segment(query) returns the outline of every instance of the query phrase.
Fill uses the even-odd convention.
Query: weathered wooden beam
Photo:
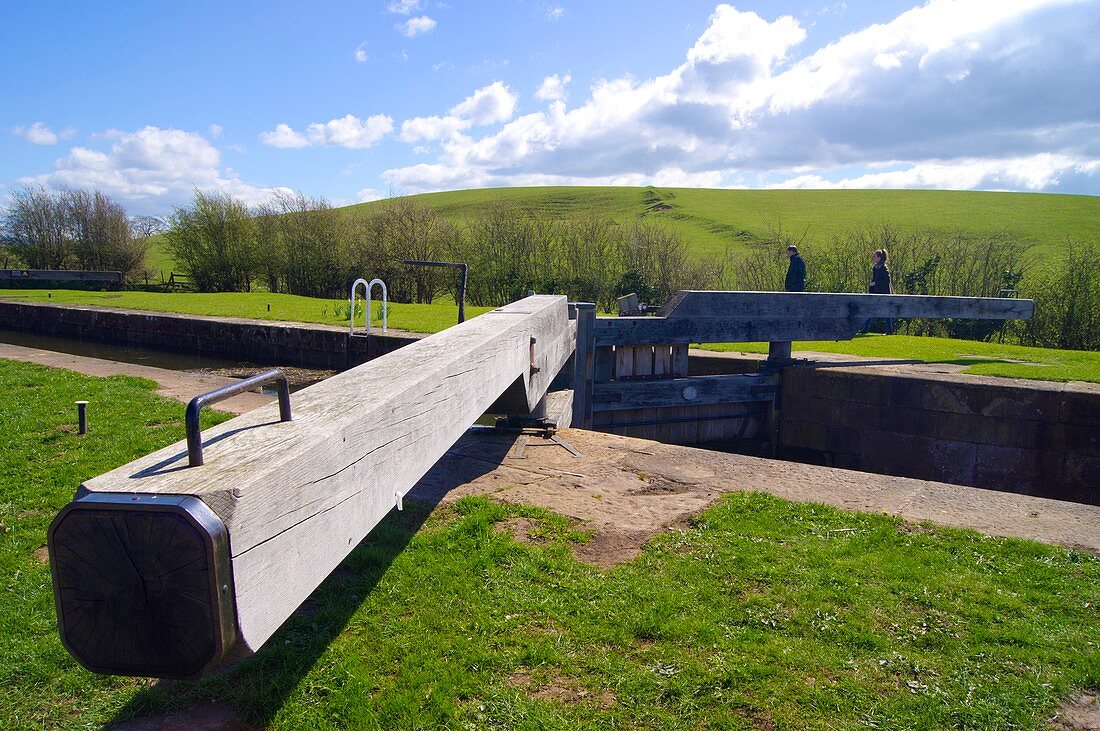
[[[620,381],[594,385],[593,406],[594,411],[616,411],[627,409],[679,407],[715,404],[742,403],[773,400],[778,381],[775,375],[746,374],[740,375],[701,376],[660,380]]]
[[[595,345],[637,345],[667,343],[750,342],[789,342],[797,340],[851,340],[870,318],[895,318],[910,317],[988,319],[1025,319],[1033,315],[1033,301],[1009,298],[934,297],[930,296],[764,292],[680,291],[661,309],[667,316],[600,318],[595,323]]]
[[[0,281],[5,283],[9,280],[18,281],[67,281],[102,282],[120,284],[125,280],[122,272],[112,271],[70,270],[9,269],[0,271]]]
[[[591,303],[576,303],[570,306],[575,322],[576,339],[574,365],[574,388],[572,424],[580,428],[592,428],[592,409],[591,396],[595,373],[596,359],[594,328],[597,321],[595,314],[595,305]]]
[[[1034,312],[1034,301],[1014,298],[957,297],[910,295],[844,294],[801,292],[764,292],[696,291],[687,290],[677,293],[664,315],[669,318],[775,319],[788,318],[848,318],[865,320],[869,318],[952,318],[975,319],[1028,319]]]
[[[713,318],[683,318],[631,317],[597,318],[594,325],[595,346],[624,345],[686,344],[720,342],[757,342],[777,340],[850,340],[863,325],[866,318],[855,320],[844,318],[821,319],[805,316],[800,318],[727,319]]]
[[[537,405],[574,348],[575,331],[568,322],[565,297],[534,296],[491,312],[338,375],[294,394],[294,421],[280,422],[274,403],[209,429],[203,434],[205,465],[187,469],[187,451],[183,441],[86,482],[50,527],[49,545],[61,635],[68,649],[88,668],[99,672],[162,677],[199,677],[229,657],[257,650],[284,621],[494,400],[516,382],[522,386],[528,409]]]

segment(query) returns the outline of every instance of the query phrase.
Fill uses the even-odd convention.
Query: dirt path
[[[894,477],[722,453],[570,428],[558,434],[584,456],[578,458],[560,445],[529,435],[521,449],[516,437],[493,434],[490,430],[470,431],[421,481],[408,497],[446,503],[464,495],[483,494],[497,500],[540,506],[576,520],[595,533],[592,541],[579,548],[577,557],[603,567],[634,558],[651,536],[701,511],[729,491],[762,491],[790,500],[824,503],[845,509],[895,515],[906,519],[974,529],[986,534],[1026,538],[1100,554],[1100,507],[906,478]]]
[[[128,375],[150,379],[158,384],[157,394],[186,403],[195,396],[239,380],[229,377],[172,370],[87,357],[0,343],[0,358],[36,363],[50,367],[61,368],[92,376]],[[244,393],[217,404],[216,409],[230,413],[241,414],[270,402],[270,398],[257,393]]]

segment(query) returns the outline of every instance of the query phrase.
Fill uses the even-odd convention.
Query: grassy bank
[[[838,353],[857,356],[913,360],[929,363],[941,363],[965,366],[963,373],[1035,380],[1100,382],[1100,352],[1059,350],[973,341],[898,335],[864,335],[849,341],[817,341],[797,342],[792,345],[794,352]],[[697,347],[714,351],[767,353],[767,343],[734,343],[730,344],[710,344]]]
[[[8,438],[0,444],[0,560],[5,578],[0,620],[0,727],[90,728],[144,714],[219,704],[231,706],[244,720],[277,728],[662,728],[1041,728],[1071,690],[1100,684],[1100,559],[1025,541],[986,538],[972,532],[908,525],[884,516],[857,514],[752,494],[733,495],[683,528],[655,539],[637,561],[604,572],[574,560],[569,547],[585,536],[564,518],[544,511],[469,498],[434,514],[410,502],[376,529],[256,656],[202,683],[158,683],[96,676],[79,669],[57,640],[48,570],[39,557],[49,522],[80,481],[179,438],[181,406],[152,395],[148,382],[124,378],[98,379],[0,360],[0,390],[19,397],[0,400],[0,420]],[[72,434],[72,400],[91,399],[92,433],[82,438]],[[521,544],[495,526],[519,514],[531,520],[534,542]]]
[[[242,293],[176,293],[126,292],[87,292],[71,290],[0,290],[0,299],[109,307],[171,313],[310,323],[344,326],[348,324],[348,300],[331,300],[262,292]],[[457,304],[440,302],[434,305],[389,303],[388,326],[394,329],[425,333],[438,332],[457,323]],[[372,324],[382,326],[381,305],[376,299],[372,311]],[[492,308],[466,306],[466,314],[469,319]],[[355,322],[361,327],[363,322],[361,310]]]

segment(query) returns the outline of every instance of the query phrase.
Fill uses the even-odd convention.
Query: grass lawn
[[[88,305],[161,312],[326,324],[348,326],[348,300],[331,300],[262,292],[242,293],[158,293],[127,291],[123,292],[93,292],[70,290],[21,290],[0,290],[0,299],[9,298],[17,301],[54,302],[61,304]],[[457,322],[458,306],[450,300],[429,305],[389,303],[388,326],[394,329],[425,333],[439,332]],[[381,326],[381,303],[375,300],[372,310],[372,325]],[[466,316],[471,318],[493,308],[466,306]],[[363,321],[361,311],[356,322],[361,328]]]
[[[945,363],[966,365],[964,373],[1036,380],[1067,381],[1073,380],[1100,383],[1100,352],[1060,350],[962,340],[898,335],[862,335],[850,341],[814,341],[793,343],[793,351],[837,353],[861,356],[918,360],[930,363]],[[695,347],[714,351],[767,353],[768,343],[701,344]]]
[[[5,578],[0,618],[0,727],[88,728],[144,714],[216,703],[231,705],[247,721],[282,729],[323,728],[697,729],[706,728],[1042,728],[1061,699],[1076,689],[1100,685],[1100,558],[1026,541],[985,538],[974,532],[914,526],[884,516],[851,513],[754,494],[730,495],[684,529],[656,538],[635,562],[604,571],[574,561],[569,546],[585,537],[564,518],[539,510],[469,498],[433,514],[414,502],[379,525],[257,655],[199,684],[98,677],[82,670],[63,650],[56,634],[48,568],[36,557],[50,520],[81,481],[180,437],[182,406],[157,397],[138,379],[98,379],[0,360],[0,419],[6,438],[0,445],[0,558]],[[517,514],[534,521],[536,542],[521,544],[493,526]],[[72,434],[72,400],[89,398],[92,431],[84,438]]]

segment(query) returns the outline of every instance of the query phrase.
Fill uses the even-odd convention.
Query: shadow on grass
[[[130,731],[194,727],[204,720],[193,716],[197,708],[230,705],[236,712],[219,719],[216,728],[241,729],[267,726],[382,579],[392,563],[404,551],[447,492],[494,469],[505,458],[516,437],[467,433],[418,483],[406,497],[403,511],[393,511],[375,527],[323,582],[256,654],[226,667],[214,675],[197,682],[162,680],[138,692],[105,727]],[[477,459],[469,459],[470,452],[477,453]]]

